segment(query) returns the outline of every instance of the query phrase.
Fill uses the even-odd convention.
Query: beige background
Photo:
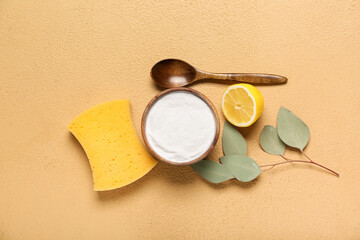
[[[195,1],[100,1],[60,0],[20,1],[0,0],[0,239],[8,240],[27,239],[290,239],[329,239],[360,240],[360,146],[360,108],[360,2],[355,0],[317,1]],[[310,126],[311,140],[306,151],[313,159],[340,172],[342,177],[338,178],[318,168],[304,165],[280,166],[262,174],[255,182],[244,184],[233,181],[218,185],[208,184],[188,167],[176,167],[160,163],[144,178],[122,189],[101,193],[93,192],[90,169],[84,152],[65,127],[77,114],[96,104],[115,99],[130,98],[134,123],[139,134],[141,115],[148,101],[160,91],[152,82],[149,76],[150,67],[159,60],[170,57],[184,59],[201,69],[217,72],[262,72],[282,74],[289,78],[288,84],[282,86],[258,87],[265,97],[265,109],[263,115],[255,125],[242,131],[248,142],[249,155],[262,164],[280,161],[278,157],[266,154],[260,149],[258,141],[260,131],[265,124],[275,124],[279,106],[290,108]],[[220,111],[221,96],[227,85],[215,83],[203,83],[192,86],[209,97]],[[221,141],[209,158],[216,161],[221,155]],[[287,156],[301,157],[289,151]]]

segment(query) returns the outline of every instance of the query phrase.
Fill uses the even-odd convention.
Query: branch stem
[[[265,170],[269,170],[274,167],[278,165],[289,163],[304,163],[313,164],[318,166],[332,173],[338,177],[339,177],[339,174],[336,172],[324,166],[313,161],[304,153],[305,157],[309,159],[309,161],[301,160],[296,160],[290,159],[282,155],[280,156],[286,160],[286,161],[281,162],[272,164],[262,165],[261,164],[260,168],[267,167],[272,167],[270,168]]]
[[[313,162],[312,159],[311,159],[306,155],[304,151],[300,151],[302,152],[302,155],[303,153],[305,157],[311,162]]]

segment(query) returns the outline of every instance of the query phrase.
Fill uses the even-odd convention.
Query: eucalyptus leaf
[[[233,178],[233,177],[230,171],[223,165],[219,163],[213,161],[207,160],[202,160],[190,166],[200,175],[207,180],[213,183],[220,183],[228,180]]]
[[[266,125],[263,129],[260,135],[260,144],[263,150],[268,153],[270,154],[279,155],[283,155],[285,151],[286,146],[283,141],[279,138],[277,129],[274,126]]]
[[[252,159],[250,157],[237,155],[230,155],[226,156],[223,156],[220,160],[230,171],[234,177],[240,181],[244,182],[248,182],[254,180],[262,171],[258,164]]]
[[[247,147],[245,139],[237,129],[227,121],[226,121],[224,125],[223,132],[223,136],[222,140],[223,146],[223,151],[225,155],[243,155],[245,156],[247,151]]]
[[[300,149],[301,151],[305,148],[309,141],[310,135],[309,129],[307,125],[299,118],[292,112],[285,108],[281,107],[278,114],[277,124],[278,134],[281,140],[286,144],[292,147]]]

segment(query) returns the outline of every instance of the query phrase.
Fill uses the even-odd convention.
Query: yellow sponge
[[[121,187],[131,183],[142,177],[147,173],[156,165],[157,161],[149,154],[140,141],[137,136],[131,121],[130,105],[129,100],[115,100],[94,106],[77,116],[69,125],[69,129],[78,140],[84,149],[89,160],[93,174],[94,190],[97,191],[109,190]]]

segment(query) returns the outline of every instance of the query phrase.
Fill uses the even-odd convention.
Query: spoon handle
[[[271,74],[251,73],[209,73],[201,71],[198,71],[198,74],[196,78],[199,80],[202,79],[208,79],[233,81],[237,81],[245,83],[262,84],[270,85],[275,84],[282,84],[287,82],[287,78],[283,76],[275,75]]]

